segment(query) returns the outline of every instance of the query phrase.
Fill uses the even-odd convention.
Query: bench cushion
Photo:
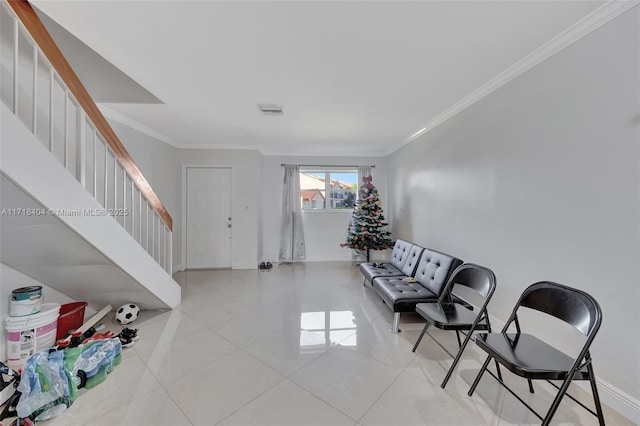
[[[413,245],[410,250],[408,257],[401,271],[405,276],[414,276],[420,259],[422,254],[425,249],[422,247],[417,245]]]
[[[463,263],[460,259],[456,258],[444,253],[429,249],[425,249],[420,259],[415,273],[415,277],[422,286],[439,296],[449,277],[455,269]]]
[[[373,288],[390,308],[395,312],[414,312],[416,304],[421,303],[436,301],[438,300],[438,296],[417,282],[413,283],[408,283],[403,281],[403,277],[379,277],[373,280]]]
[[[403,277],[378,277],[373,280],[373,288],[394,312],[414,312],[416,303],[421,303],[437,301],[450,275],[462,262],[461,260],[440,252],[424,248],[414,275],[418,282],[410,283],[403,281]]]
[[[365,280],[370,283],[377,277],[386,277],[403,276],[404,274],[398,269],[394,266],[390,264],[386,264],[384,268],[374,267],[370,262],[365,264],[360,264],[360,270]]]
[[[416,256],[416,251],[418,256],[422,249],[420,246],[417,250],[413,244],[412,244],[403,240],[398,239],[396,242],[392,251],[392,255],[389,263],[386,263],[384,268],[375,267],[372,263],[363,263],[358,266],[366,282],[372,282],[376,277],[383,276],[399,276],[406,275],[404,271],[406,263],[409,259],[413,259],[412,263],[410,267],[412,273],[415,269],[417,257]]]
[[[408,257],[410,251],[413,244],[403,240],[397,239],[392,250],[391,258],[389,262],[400,271],[402,269]]]

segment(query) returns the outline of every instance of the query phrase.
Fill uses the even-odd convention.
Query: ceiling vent
[[[281,105],[267,104],[257,104],[258,108],[261,112],[263,115],[270,116],[282,116],[283,114],[283,108]]]

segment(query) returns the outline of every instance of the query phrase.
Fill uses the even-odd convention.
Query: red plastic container
[[[82,326],[87,302],[74,302],[61,305],[60,310],[60,315],[58,319],[56,339],[57,340],[64,338],[70,330],[77,329]]]

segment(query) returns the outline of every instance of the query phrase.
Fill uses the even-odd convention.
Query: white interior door
[[[187,210],[186,225],[187,229],[187,268],[220,268],[231,267],[231,247],[232,227],[231,204],[231,168],[188,167],[187,171],[186,194]]]

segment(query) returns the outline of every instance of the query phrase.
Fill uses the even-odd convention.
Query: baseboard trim
[[[350,250],[349,252],[345,252],[344,257],[338,257],[334,255],[320,255],[311,257],[304,260],[303,262],[333,262],[331,261],[340,262],[348,262],[352,260]]]
[[[598,377],[597,381],[602,401],[611,408],[625,417],[635,424],[640,424],[640,401],[611,384],[599,378]],[[590,390],[586,383],[580,383],[584,385],[590,393]]]
[[[232,265],[231,269],[236,270],[243,270],[258,269],[258,264],[256,263],[238,263]]]
[[[635,424],[640,424],[640,401],[608,382],[598,377],[596,377],[600,397],[602,402],[628,419]],[[492,323],[492,330],[496,332],[500,331],[504,327],[505,323],[492,315],[489,316]],[[576,381],[575,384],[590,394],[591,390],[588,381]],[[594,366],[597,370],[597,361]]]

